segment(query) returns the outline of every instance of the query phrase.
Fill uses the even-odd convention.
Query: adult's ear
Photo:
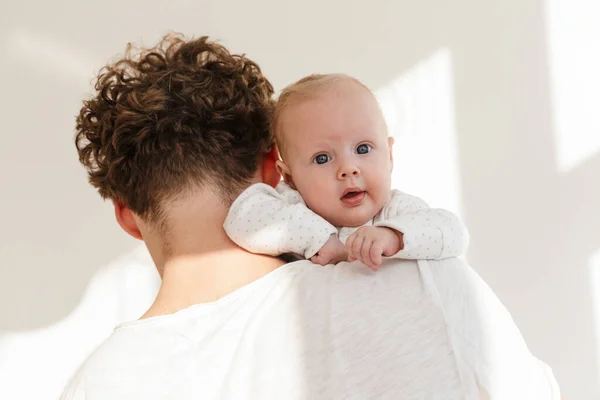
[[[115,215],[117,221],[124,231],[136,239],[143,240],[141,232],[134,218],[132,211],[123,204],[123,203],[113,200]]]
[[[279,152],[276,146],[274,146],[269,152],[264,155],[262,167],[262,179],[264,183],[272,187],[276,187],[281,180],[281,176],[279,171],[277,167],[277,163],[279,160]]]

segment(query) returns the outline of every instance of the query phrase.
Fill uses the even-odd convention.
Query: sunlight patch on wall
[[[600,151],[600,48],[597,41],[600,36],[600,3],[596,0],[546,0],[546,20],[549,66],[551,85],[556,151],[559,171],[563,173],[567,172]]]
[[[420,62],[386,86],[377,91],[376,95],[382,107],[391,135],[395,138],[394,153],[394,168],[392,180],[394,188],[422,198],[432,206],[447,208],[460,215],[462,210],[459,163],[455,125],[452,61],[450,49],[442,48]]]

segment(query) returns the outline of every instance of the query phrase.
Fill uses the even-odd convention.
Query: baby
[[[232,205],[224,225],[225,231],[235,243],[251,252],[273,255],[295,253],[322,265],[358,260],[373,270],[378,270],[384,256],[411,259],[439,259],[463,255],[468,245],[468,233],[459,219],[449,211],[429,208],[421,199],[391,189],[392,155],[393,138],[388,136],[385,122],[377,101],[371,91],[357,80],[347,75],[310,75],[284,89],[279,97],[273,117],[272,127],[282,159],[276,165],[284,180],[275,189],[265,184],[255,184],[243,192]]]

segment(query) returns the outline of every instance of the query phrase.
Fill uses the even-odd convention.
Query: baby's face
[[[366,89],[352,81],[342,81],[325,90],[314,99],[292,102],[282,113],[280,123],[284,145],[284,161],[290,170],[292,182],[303,197],[309,208],[336,226],[360,226],[374,217],[388,201],[391,185],[392,155],[391,149],[392,139],[388,138],[384,121],[378,103]]]

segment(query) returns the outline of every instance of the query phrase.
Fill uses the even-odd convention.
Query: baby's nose
[[[338,173],[338,179],[346,179],[352,177],[356,177],[360,175],[360,170],[355,166],[346,166],[342,168],[341,168]]]

